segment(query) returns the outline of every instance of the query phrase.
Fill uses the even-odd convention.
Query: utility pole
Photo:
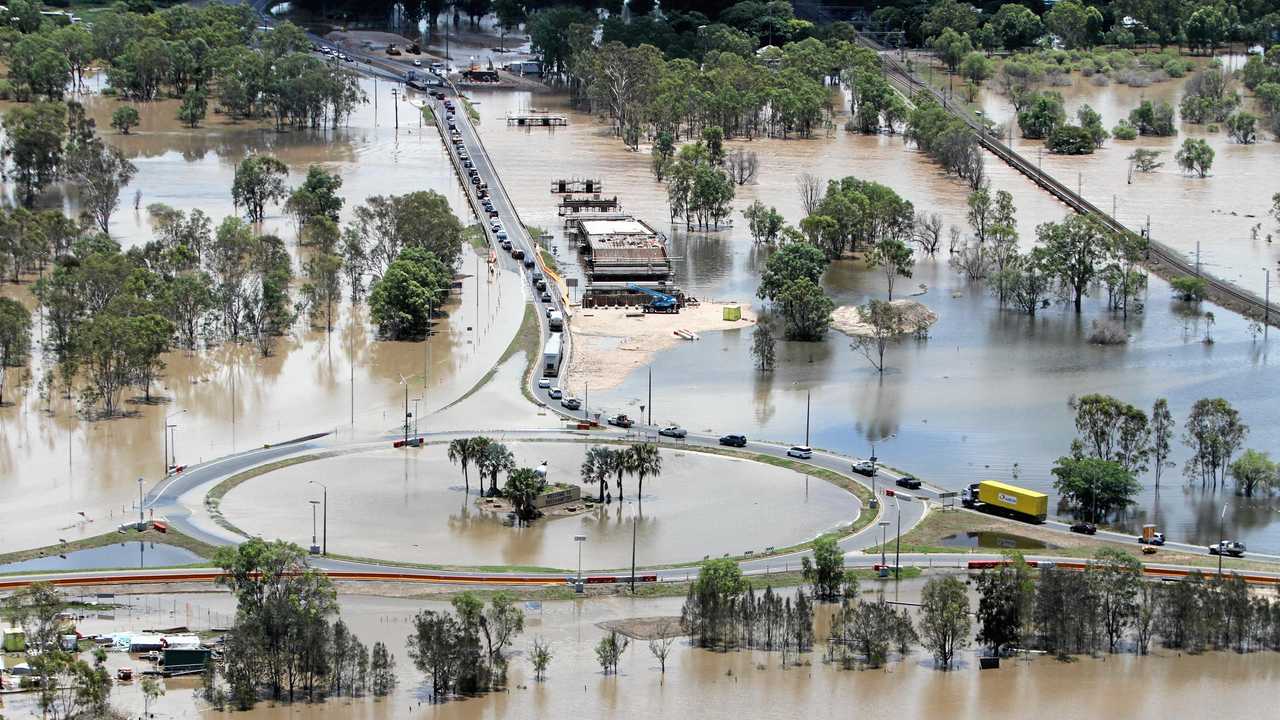
[[[422,398],[414,398],[413,402],[414,404],[413,422],[414,428],[414,437],[419,438],[418,424],[419,412],[419,403]]]
[[[1263,325],[1264,333],[1264,340],[1269,324],[1269,311],[1270,307],[1269,298],[1269,291],[1270,287],[1269,278],[1269,268],[1264,268],[1264,321]]]
[[[144,529],[145,525],[143,505],[143,493],[144,479],[140,476],[138,479],[139,495],[139,502],[138,504],[139,518],[137,530],[141,531]]]
[[[651,365],[648,369],[648,417],[647,424],[652,426],[652,369]]]
[[[378,114],[378,83],[377,85],[378,78],[377,74],[374,74],[373,77],[375,89],[374,93],[375,103],[375,127],[377,126]]]
[[[393,106],[395,111],[395,128],[398,132],[398,100],[399,92],[398,88],[392,87],[393,102]]]
[[[322,487],[323,495],[323,509],[322,513],[323,517],[322,534],[322,555],[327,555],[327,486],[315,480],[310,480],[307,484],[315,484]]]
[[[637,500],[637,514],[633,516],[632,524],[633,526],[633,534],[631,567],[630,588],[631,595],[634,595],[635,591],[636,555],[636,545],[639,505]]]
[[[810,431],[810,412],[811,390],[808,390],[806,396],[806,419],[805,442],[805,446],[809,447]]]

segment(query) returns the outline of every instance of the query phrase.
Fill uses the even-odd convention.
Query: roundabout
[[[321,497],[314,481],[326,485],[330,505],[327,526],[329,554],[397,563],[479,567],[575,569],[578,549],[573,536],[586,535],[583,563],[591,568],[618,568],[630,565],[634,529],[638,563],[641,567],[696,562],[706,557],[758,555],[803,543],[854,523],[862,505],[851,492],[795,469],[683,447],[661,446],[662,473],[645,479],[643,496],[636,498],[636,478],[623,476],[623,501],[619,501],[615,475],[608,478],[609,503],[597,504],[599,484],[582,485],[578,472],[588,448],[605,441],[582,441],[521,440],[507,442],[518,466],[531,467],[547,462],[549,481],[577,489],[582,498],[552,507],[527,527],[514,527],[505,512],[494,510],[480,495],[481,478],[472,466],[468,491],[460,468],[448,461],[446,443],[434,442],[417,449],[365,448],[298,458],[296,462],[235,484],[220,500],[218,510],[224,521],[246,535],[281,538],[308,547],[312,532],[312,501]]]

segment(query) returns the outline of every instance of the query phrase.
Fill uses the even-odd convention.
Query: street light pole
[[[144,529],[145,525],[143,505],[143,491],[144,479],[141,477],[138,478],[139,496],[139,501],[138,505],[139,513],[138,530],[140,531]]]
[[[811,390],[808,390],[806,396],[806,419],[805,442],[805,446],[808,447],[810,438],[810,412]]]
[[[322,526],[322,555],[327,555],[327,485],[314,480],[310,480],[307,484],[312,484],[319,485],[322,489],[323,493]]]
[[[901,509],[898,496],[895,492],[895,506],[897,518],[895,524],[895,532],[896,536],[895,543],[895,581],[900,580],[900,552],[901,518]]]
[[[575,592],[582,592],[582,545],[587,539],[586,535],[579,534],[574,536],[574,539],[578,546],[578,564],[577,581],[575,584]]]
[[[886,534],[889,523],[887,520],[881,520],[878,524],[880,527],[882,532],[881,553],[881,567],[883,568],[886,563]]]
[[[638,511],[639,505],[637,505],[637,514],[633,516],[632,520],[633,532],[631,571],[630,584],[630,591],[633,596],[635,592],[636,554],[636,546],[638,519]]]
[[[1221,578],[1222,572],[1222,563],[1223,549],[1222,542],[1225,541],[1225,515],[1228,507],[1228,503],[1224,503],[1222,511],[1220,515],[1220,542],[1218,548],[1218,566],[1217,571],[1219,578]]]
[[[419,412],[419,403],[422,398],[413,398],[414,408],[413,420],[414,428],[414,437],[416,438],[420,437],[418,426]]]
[[[318,554],[319,548],[316,541],[316,509],[320,502],[315,500],[310,500],[309,502],[312,508],[313,522],[313,529],[312,540],[310,548],[310,554]]]
[[[173,463],[170,462],[169,428],[177,426],[169,424],[169,420],[178,415],[186,412],[186,408],[179,411],[165,415],[162,424],[162,432],[164,436],[164,471],[161,477],[167,477],[169,474],[169,469]],[[172,455],[176,456],[176,449]]]
[[[651,365],[648,369],[648,417],[647,424],[652,426],[652,369]]]

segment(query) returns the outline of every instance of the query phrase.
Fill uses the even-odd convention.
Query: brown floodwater
[[[1017,468],[1019,483],[1052,493],[1051,467],[1068,449],[1074,430],[1066,400],[1074,395],[1103,391],[1145,408],[1165,396],[1180,427],[1192,403],[1203,396],[1228,398],[1252,428],[1247,446],[1266,449],[1280,442],[1276,376],[1267,339],[1254,337],[1241,317],[1210,304],[1212,326],[1199,310],[1171,300],[1168,284],[1152,276],[1140,310],[1125,321],[1105,308],[1105,289],[1095,288],[1079,316],[1062,303],[1031,317],[1000,308],[985,288],[968,282],[947,266],[945,252],[937,259],[918,258],[913,278],[897,282],[897,294],[913,294],[940,315],[927,341],[905,340],[889,349],[887,371],[881,376],[835,331],[822,343],[778,342],[779,369],[764,375],[752,368],[749,332],[704,333],[701,342],[682,344],[653,360],[653,418],[699,430],[746,433],[749,437],[799,443],[804,439],[806,397],[812,395],[811,444],[865,456],[874,448],[881,458],[951,490],[982,479],[1009,479]],[[756,199],[775,206],[793,224],[802,216],[795,176],[806,171],[827,179],[851,174],[888,184],[922,210],[941,213],[948,225],[964,226],[966,189],[897,137],[851,135],[841,131],[807,140],[762,139],[729,144],[759,153],[760,176],[736,192],[734,227],[715,233],[686,232],[669,224],[665,188],[651,177],[648,154],[629,152],[599,121],[572,110],[563,94],[476,93],[485,140],[525,221],[561,231],[549,185],[558,177],[600,177],[607,196],[619,195],[625,208],[668,234],[679,285],[697,297],[751,302],[766,253],[752,241],[739,212]],[[1155,521],[1176,537],[1204,543],[1219,538],[1218,514],[1227,502],[1226,535],[1244,539],[1252,549],[1280,553],[1280,528],[1274,499],[1241,497],[1185,485],[1180,469],[1187,452],[1175,433],[1174,468],[1165,471],[1159,489],[1149,473],[1132,511],[1114,522],[1129,529]],[[1035,225],[1064,217],[1066,208],[990,155],[985,166],[994,188],[1014,195],[1022,247],[1033,245]],[[840,261],[827,272],[823,284],[839,306],[885,297],[884,276]],[[635,411],[649,400],[647,373],[634,373],[617,389],[592,393],[593,404],[607,411]],[[508,128],[505,113],[529,106],[568,112],[571,125],[551,131]],[[1131,341],[1122,347],[1103,347],[1087,342],[1093,321],[1123,321]],[[1276,145],[1266,142],[1246,149],[1266,156]],[[558,233],[555,246],[570,259],[573,253]],[[1114,86],[1097,92],[1128,92]],[[1215,343],[1201,342],[1208,331]]]
[[[665,676],[643,641],[633,641],[620,660],[618,676],[601,675],[593,647],[605,633],[596,623],[626,618],[678,615],[682,599],[640,600],[609,598],[578,602],[547,602],[525,610],[526,628],[513,644],[507,691],[432,705],[421,675],[412,667],[404,647],[415,612],[445,609],[440,602],[345,595],[339,597],[343,619],[367,646],[381,640],[396,657],[399,685],[390,697],[273,706],[264,702],[248,713],[216,713],[194,699],[198,679],[165,679],[166,693],[153,707],[163,718],[243,717],[249,720],[432,717],[477,720],[483,718],[607,717],[640,718],[696,713],[698,717],[777,718],[847,716],[831,708],[855,708],[870,716],[918,718],[950,717],[1011,719],[1029,717],[1209,717],[1252,719],[1269,716],[1274,686],[1280,676],[1280,655],[1275,653],[1183,655],[1157,648],[1147,657],[1123,654],[1064,663],[1048,658],[1006,661],[999,670],[978,671],[972,649],[960,651],[957,669],[947,673],[934,669],[929,658],[917,653],[878,670],[841,670],[823,663],[821,642],[795,667],[781,669],[779,653],[747,652],[718,653],[692,649],[682,639],[669,654]],[[81,632],[95,633],[181,624],[202,628],[227,622],[235,606],[224,593],[129,598],[132,608],[115,611],[115,619],[81,622]],[[534,636],[548,640],[554,656],[545,682],[534,683],[526,654]],[[138,682],[116,685],[112,698],[117,708],[136,715],[143,706]],[[7,714],[25,718],[32,709],[33,696],[7,696]],[[920,581],[904,581],[898,600],[918,601]],[[107,667],[144,664],[120,653],[110,653]],[[829,606],[818,606],[818,639],[826,629]]]
[[[466,247],[458,268],[463,284],[438,320],[430,342],[377,342],[364,307],[342,306],[332,333],[310,327],[305,318],[277,342],[273,356],[262,358],[253,347],[222,345],[195,353],[171,352],[165,359],[167,371],[152,390],[162,403],[127,402],[128,417],[88,422],[57,389],[46,401],[39,396],[36,381],[11,372],[0,414],[0,507],[4,508],[0,547],[18,549],[106,531],[135,511],[139,476],[150,489],[163,474],[165,415],[174,424],[172,456],[180,466],[315,432],[337,431],[351,438],[398,428],[404,404],[403,376],[409,377],[410,399],[423,398],[419,409],[424,416],[464,397],[498,362],[523,319],[527,291],[517,272],[487,273],[485,259]],[[143,189],[143,205],[160,201],[184,210],[200,207],[216,221],[233,212],[229,191],[235,166],[248,152],[273,152],[290,166],[290,182],[298,182],[313,162],[341,175],[347,213],[367,196],[432,189],[445,195],[463,219],[470,216],[434,130],[418,133],[412,107],[402,106],[400,133],[392,127],[389,86],[379,83],[382,98],[376,123],[372,104],[361,108],[343,129],[281,133],[248,124],[227,124],[215,118],[197,132],[173,127],[171,102],[142,105],[142,126],[126,137],[105,129],[104,137],[122,147],[139,167],[136,179],[122,194],[122,208],[112,220],[112,236],[128,247],[152,236],[145,213],[132,210],[133,188]],[[491,418],[478,403],[451,408],[453,421],[499,427],[545,424],[526,403]],[[285,238],[296,258],[293,224],[275,207],[261,228]],[[84,99],[100,126],[106,128],[114,100],[95,96]],[[33,304],[28,285],[3,284],[0,291]],[[73,199],[55,188],[42,201],[74,209]],[[30,368],[35,379],[43,374],[43,359],[35,352]],[[38,344],[44,329],[37,318],[32,332]]]
[[[476,506],[479,481],[473,466],[467,495],[460,468],[448,462],[445,444],[435,444],[409,452],[387,449],[326,458],[284,468],[239,485],[224,496],[219,509],[227,519],[248,534],[278,537],[306,546],[311,543],[312,519],[308,501],[316,497],[310,479],[326,483],[331,504],[328,524],[329,550],[337,554],[405,562],[480,566],[513,565],[576,569],[579,549],[572,537],[583,533],[588,539],[582,549],[583,568],[618,568],[630,565],[634,524],[641,566],[701,560],[704,556],[737,555],[797,544],[853,521],[860,507],[855,496],[826,482],[785,469],[733,458],[663,449],[663,474],[645,479],[643,496],[637,501],[635,478],[624,479],[624,502],[618,502],[613,478],[608,486],[615,502],[584,514],[567,517],[545,517],[522,529],[504,525],[505,515]],[[547,462],[549,481],[579,485],[584,496],[597,497],[599,485],[581,485],[578,473],[588,444],[559,442],[511,442],[517,465],[531,467]]]
[[[1012,104],[1003,96],[988,87],[977,101],[991,121],[1013,127],[1012,146],[1107,212],[1114,208],[1117,219],[1137,230],[1149,220],[1153,238],[1182,252],[1186,258],[1194,262],[1198,246],[1203,269],[1262,296],[1265,290],[1264,267],[1270,270],[1274,284],[1280,267],[1280,228],[1268,213],[1278,188],[1276,168],[1280,166],[1280,142],[1260,127],[1256,144],[1242,145],[1231,140],[1224,126],[1217,132],[1209,132],[1209,125],[1182,124],[1179,114],[1178,135],[1166,138],[1140,137],[1132,141],[1109,140],[1094,154],[1083,156],[1062,156],[1043,151],[1044,141],[1023,140],[1017,131]],[[1165,101],[1178,109],[1191,75],[1139,88],[1113,83],[1103,87],[1076,73],[1070,86],[1047,88],[1063,93],[1068,118],[1074,120],[1078,108],[1087,103],[1102,116],[1103,125],[1109,130],[1144,100]],[[1205,139],[1216,154],[1210,176],[1204,179],[1182,173],[1173,156],[1186,138]],[[1134,173],[1130,183],[1128,157],[1137,147],[1159,150],[1164,166],[1150,174]],[[1245,99],[1245,107],[1258,112],[1246,87],[1235,85]],[[1238,56],[1224,58],[1224,65],[1238,69],[1244,61]],[[1260,225],[1257,239],[1253,237],[1254,226]]]

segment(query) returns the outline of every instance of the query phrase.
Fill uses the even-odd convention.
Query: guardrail
[[[924,92],[941,106],[966,123],[973,131],[984,148],[1066,204],[1075,212],[1095,217],[1113,232],[1136,237],[1142,237],[1108,214],[996,138],[991,136],[987,127],[977,121],[967,109],[957,106],[938,90],[921,82],[910,71],[885,51],[889,49],[872,39],[859,34],[859,43],[879,52],[886,71],[886,78],[909,98],[917,92]],[[1228,281],[1206,274],[1186,259],[1177,250],[1147,237],[1148,258],[1167,265],[1179,274],[1201,277],[1217,296],[1219,302],[1226,300],[1238,304],[1241,311],[1280,325],[1280,318],[1274,305],[1269,306],[1262,298]]]

